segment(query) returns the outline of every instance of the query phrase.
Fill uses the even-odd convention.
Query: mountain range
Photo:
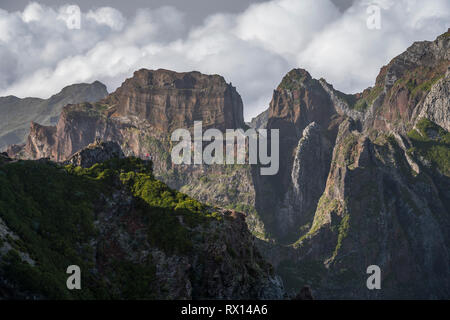
[[[319,299],[424,299],[450,298],[450,30],[433,40],[417,42],[382,68],[373,86],[357,94],[346,94],[337,90],[324,79],[314,79],[305,69],[294,69],[284,76],[274,93],[268,109],[247,125],[243,118],[243,103],[236,89],[219,75],[205,75],[198,72],[179,73],[167,70],[138,70],[114,92],[101,99],[64,105],[56,124],[32,122],[26,143],[10,145],[0,168],[0,176],[7,180],[2,185],[3,248],[15,247],[4,235],[13,234],[19,252],[8,260],[30,270],[28,279],[18,279],[7,263],[0,279],[5,292],[33,293],[30,279],[57,267],[51,263],[40,269],[34,266],[38,260],[73,251],[90,252],[104,248],[103,242],[112,235],[116,242],[107,241],[106,248],[128,253],[101,256],[107,262],[91,261],[92,253],[79,263],[90,264],[97,281],[105,281],[117,294],[124,299],[137,291],[118,285],[114,277],[123,277],[110,259],[139,268],[151,260],[154,273],[139,269],[140,276],[152,275],[153,282],[173,285],[166,296],[159,292],[156,297],[175,298],[273,298],[292,297],[307,283]],[[274,176],[261,176],[257,165],[174,165],[171,160],[171,132],[178,128],[192,129],[196,120],[202,121],[205,129],[267,128],[280,130],[280,171]],[[53,211],[50,215],[63,214],[62,205],[47,193],[54,188],[50,182],[46,194],[35,194],[32,187],[20,182],[31,172],[75,181],[80,188],[68,188],[66,198],[84,200],[90,209],[78,211],[75,201],[72,212],[75,225],[67,226],[68,234],[75,234],[85,217],[94,222],[78,240],[77,248],[65,243],[46,251],[45,242],[54,238],[35,225],[56,228],[39,208],[48,204]],[[167,249],[176,243],[180,226],[165,216],[178,208],[214,221],[203,224],[197,221],[185,224],[181,212],[176,220],[196,239],[188,253]],[[80,153],[106,149],[105,141],[114,144],[114,157],[106,156],[82,165]],[[367,290],[367,268],[376,264],[382,271],[382,290]],[[135,204],[143,201],[157,210],[157,220],[169,219],[169,228],[152,228],[152,209]],[[189,280],[190,292],[179,293],[184,284],[173,284],[168,275],[174,273]],[[149,229],[143,247],[133,247],[139,227]],[[215,255],[210,252],[221,245],[227,261],[208,261]],[[23,225],[16,216],[32,211],[36,214]],[[174,236],[173,240],[153,240],[160,231]],[[83,191],[83,184],[98,181],[88,196]],[[28,232],[40,240],[28,245]],[[151,154],[151,171],[142,166]],[[228,214],[243,224],[228,224]],[[177,271],[161,267],[169,261]],[[20,198],[11,196],[15,189],[20,190]],[[101,297],[101,291],[92,290],[93,297]],[[99,204],[91,199],[92,194],[103,201]],[[59,292],[39,292],[45,297]],[[136,205],[139,209],[137,220],[133,218]],[[145,174],[146,183],[135,180]],[[30,202],[25,210],[17,204]],[[256,254],[246,255],[243,246]],[[184,267],[193,272],[179,274]],[[208,270],[203,279],[201,270]],[[141,189],[148,182],[148,190]]]

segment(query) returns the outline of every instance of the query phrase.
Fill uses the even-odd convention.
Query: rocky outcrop
[[[446,73],[445,77],[438,81],[431,87],[430,91],[425,98],[422,104],[417,108],[419,111],[416,117],[416,124],[421,118],[426,118],[432,121],[442,127],[448,131],[450,131],[450,98],[449,100],[450,92],[450,69],[448,69]]]
[[[279,233],[288,235],[291,234],[294,238],[307,232],[310,227],[318,201],[324,190],[331,160],[332,146],[328,140],[322,135],[321,128],[314,121],[304,129],[302,136],[295,150],[291,174],[291,182],[290,187],[283,202],[278,210],[276,218],[277,224],[280,228]]]
[[[27,143],[24,148],[21,152],[21,154],[15,154],[15,146],[8,148],[7,153],[13,156],[20,156],[23,154],[23,158],[37,159],[44,158],[51,158],[53,154],[52,147],[55,143],[56,139],[56,128],[53,126],[43,126],[37,123],[32,122],[30,128],[30,134],[27,139]]]
[[[256,191],[256,207],[267,230],[274,238],[285,243],[289,243],[298,237],[298,233],[305,229],[312,221],[315,199],[323,192],[327,169],[331,160],[331,151],[341,118],[328,93],[321,85],[319,80],[313,79],[308,72],[302,69],[294,69],[286,75],[274,93],[269,109],[269,116],[267,129],[278,129],[280,133],[280,170],[276,176],[258,176],[254,178]],[[320,169],[303,173],[301,166],[311,170]],[[310,129],[305,130],[310,123],[315,123]],[[303,138],[306,133],[307,137]]]
[[[97,81],[91,84],[77,84],[66,87],[59,92],[48,99],[28,98],[21,99],[13,96],[5,97],[0,97],[0,150],[4,149],[8,146],[14,144],[25,144],[30,132],[30,122],[34,122],[46,126],[55,125],[58,121],[62,108],[69,103],[94,102],[101,100],[107,96],[106,86]]]
[[[253,118],[249,124],[250,127],[256,129],[265,129],[267,125],[268,119],[269,110],[266,110],[257,116]]]
[[[274,93],[269,109],[269,118],[267,128],[272,129],[279,128],[281,137],[292,136],[299,136],[309,123],[314,122],[327,129],[330,123],[332,118],[336,111],[329,97],[326,93],[318,80],[312,78],[310,74],[304,69],[294,69],[285,76]]]
[[[450,38],[447,32],[440,36],[434,41],[428,41],[416,42],[403,53],[396,57],[386,66],[382,68],[376,80],[376,84],[370,94],[372,101],[376,96],[381,98],[381,102],[369,119],[365,123],[366,129],[374,128],[389,131],[389,130],[405,133],[413,126],[415,120],[414,115],[419,115],[413,111],[421,104],[430,91],[431,87],[438,81],[443,78],[447,70],[450,59],[449,51],[450,43]]]
[[[225,82],[224,78],[218,75],[205,75],[198,72],[179,73],[161,69],[155,71],[142,69],[135,72],[132,78],[128,79],[115,92],[102,102],[110,106],[116,106],[115,112],[113,116],[124,117],[136,116],[147,121],[154,129],[167,133],[179,128],[192,128],[194,120],[201,120],[204,127],[213,127],[220,130],[240,128],[244,125],[242,100],[236,90],[232,85]]]
[[[69,164],[85,168],[90,168],[95,164],[105,162],[112,159],[117,158],[121,159],[125,157],[120,147],[117,143],[113,142],[103,142],[97,139],[95,142],[89,145],[84,149],[74,154],[71,158],[64,162],[64,164]]]

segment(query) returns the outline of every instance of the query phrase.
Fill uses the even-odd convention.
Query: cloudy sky
[[[70,0],[66,1],[44,0],[33,2],[18,0],[0,0],[0,95],[33,96],[46,98],[72,83],[102,81],[112,92],[136,70],[142,68],[156,69],[163,68],[179,71],[197,70],[205,73],[222,75],[236,86],[244,101],[247,121],[267,108],[273,91],[285,73],[295,67],[305,68],[316,78],[324,77],[338,89],[348,93],[358,92],[373,84],[380,67],[407,48],[414,41],[434,39],[450,27],[450,1],[446,0],[271,0],[233,0],[223,1],[201,0],[146,0],[106,1]],[[81,23],[79,29],[70,28],[74,20],[68,6],[75,4],[81,8]],[[369,28],[366,21],[373,21],[374,5],[380,9],[380,28]]]

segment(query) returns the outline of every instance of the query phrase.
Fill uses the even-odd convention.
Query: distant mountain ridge
[[[48,99],[32,98],[19,98],[14,96],[0,97],[0,151],[9,145],[25,143],[29,132],[30,122],[35,122],[44,125],[56,125],[63,107],[68,104],[72,103],[91,102],[95,102],[105,97],[108,93],[105,85],[98,81],[88,84],[84,83],[71,85],[64,88],[58,93]]]
[[[249,124],[250,127],[255,129],[259,129],[259,128],[263,129],[266,127],[268,119],[268,116],[269,110],[267,110],[257,115],[259,116],[254,117]]]

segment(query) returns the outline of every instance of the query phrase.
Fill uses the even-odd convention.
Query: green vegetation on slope
[[[110,284],[106,284],[95,270],[94,259],[94,249],[90,243],[98,236],[99,231],[94,225],[97,213],[107,210],[103,198],[110,199],[114,191],[125,190],[133,194],[135,209],[147,228],[147,239],[150,245],[159,248],[167,254],[177,253],[182,254],[188,253],[192,248],[190,228],[217,219],[217,215],[209,213],[206,207],[185,195],[171,189],[153,177],[150,165],[140,159],[129,158],[111,160],[87,169],[71,166],[63,167],[49,162],[29,161],[21,161],[0,166],[0,216],[9,228],[19,236],[20,240],[13,240],[13,248],[0,261],[0,273],[8,279],[12,279],[23,289],[39,293],[48,298],[69,299],[112,298],[112,292],[122,292],[121,297],[128,297],[134,291],[140,297],[151,297],[150,287],[130,288],[130,284],[151,279],[155,269],[149,260],[143,266],[125,261],[114,263],[111,268],[115,271],[115,277],[120,277],[121,281],[112,281],[117,288],[111,291]],[[87,271],[82,273],[83,290],[68,291],[66,287],[66,267],[74,264]],[[25,262],[20,256],[26,253],[36,262],[34,266]],[[140,272],[130,272],[135,269]]]
[[[365,111],[368,107],[372,105],[375,100],[380,94],[383,90],[382,86],[377,85],[366,92],[363,93],[363,97],[356,102],[353,108],[359,111]]]
[[[336,90],[338,97],[345,101],[349,107],[349,108],[353,109],[357,111],[364,112],[367,108],[371,106],[375,100],[381,93],[383,91],[383,87],[379,85],[375,86],[375,87],[367,89],[361,94],[346,94]]]
[[[408,91],[410,97],[414,98],[418,101],[422,97],[426,95],[434,84],[444,77],[447,68],[447,64],[448,63],[444,62],[435,67],[426,67],[422,66],[409,70],[402,75],[394,84],[391,90],[391,95],[404,89]]]
[[[426,118],[423,118],[417,123],[416,128],[410,131],[408,135],[414,146],[407,151],[411,154],[419,156],[430,162],[433,167],[437,167],[443,175],[450,176],[450,133]]]
[[[305,70],[301,69],[293,69],[284,76],[280,84],[279,84],[278,88],[286,90],[290,90],[290,91],[299,89],[301,87],[301,83],[303,83],[310,78],[309,74]]]
[[[2,269],[9,279],[15,279],[23,287],[53,298],[68,298],[68,290],[64,288],[67,277],[65,273],[67,266],[75,264],[86,270],[92,268],[88,250],[84,250],[91,238],[95,236],[93,205],[95,200],[95,195],[99,190],[100,185],[94,182],[75,175],[69,175],[62,169],[55,165],[29,161],[13,163],[0,167],[0,216],[5,222],[22,240],[21,246],[37,263],[35,268],[19,259],[18,252],[12,250],[3,258]],[[96,279],[88,273],[82,273],[86,283],[97,283]],[[91,298],[94,293],[90,288],[82,291],[86,298]],[[102,297],[101,289],[94,294]]]

